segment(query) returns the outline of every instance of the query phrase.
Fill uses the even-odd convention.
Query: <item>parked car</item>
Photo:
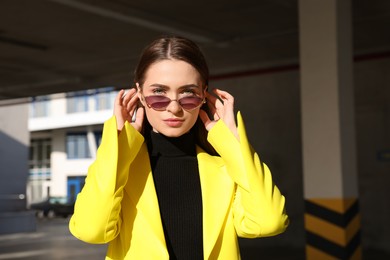
[[[45,200],[41,202],[31,204],[30,207],[32,210],[36,210],[38,218],[39,217],[50,217],[61,216],[66,218],[68,216],[73,214],[74,210],[74,201],[70,202],[67,197],[50,197]]]

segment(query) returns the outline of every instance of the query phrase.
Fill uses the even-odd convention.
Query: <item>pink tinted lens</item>
[[[148,105],[154,109],[158,110],[162,110],[166,108],[169,104],[172,101],[167,97],[163,96],[159,96],[158,95],[154,96],[149,96],[145,97],[146,102]]]
[[[182,107],[184,109],[189,110],[197,108],[202,102],[202,98],[193,96],[195,97],[184,97],[178,100],[179,103]]]
[[[169,105],[171,101],[172,100],[165,96],[154,95],[156,96],[149,96],[145,97],[146,103],[151,107],[156,110],[163,110]],[[203,99],[199,97],[191,96],[193,97],[184,97],[179,99],[178,102],[183,109],[187,110],[191,110],[196,108],[201,104]]]

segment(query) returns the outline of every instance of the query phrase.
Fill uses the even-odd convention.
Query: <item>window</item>
[[[100,131],[98,132],[93,133],[95,134],[95,138],[97,147],[99,147],[101,143],[102,137],[102,132]]]
[[[104,88],[92,89],[83,91],[71,92],[67,93],[67,113],[71,113],[86,112],[90,109],[88,105],[89,97],[91,97],[95,104],[95,110],[109,110],[113,109],[114,105],[115,95],[116,97],[117,92],[114,87],[106,87]]]
[[[68,133],[66,139],[66,144],[67,158],[70,159],[77,159],[92,158],[90,150],[90,147],[88,143],[88,137],[86,132],[78,132],[76,133]],[[100,131],[95,131],[97,132],[93,132],[95,143],[96,141],[96,148],[100,145],[102,137],[102,132]]]
[[[32,98],[32,102],[30,104],[30,118],[43,117],[45,117],[49,115],[49,97],[47,96],[38,96]]]
[[[87,91],[79,91],[75,92],[71,92],[67,93],[67,113],[71,113],[84,112],[88,111],[88,98],[89,92]]]
[[[50,168],[51,145],[51,140],[49,139],[33,139],[31,141],[29,157],[29,163],[30,169],[37,168]]]
[[[71,133],[67,135],[66,141],[66,145],[67,155],[68,159],[74,159],[91,158],[91,156],[89,150],[87,135],[86,133]]]
[[[82,189],[85,184],[85,176],[70,176],[69,178],[68,176],[67,186],[67,190],[68,202],[73,203],[75,202],[77,195]]]
[[[96,89],[95,100],[96,106],[96,110],[102,110],[113,109],[115,97],[117,93],[114,89],[113,87],[108,87],[104,88]]]

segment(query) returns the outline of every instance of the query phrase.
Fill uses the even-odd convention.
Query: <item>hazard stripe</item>
[[[305,216],[306,242],[306,249],[307,259],[361,259],[360,220],[358,201],[355,199],[311,199],[305,201],[306,211]]]
[[[345,227],[359,212],[358,202],[357,200],[343,213],[344,212],[339,213],[334,210],[329,209],[314,202],[314,200],[306,200],[305,205],[305,209],[307,214],[311,214],[341,227]]]
[[[358,215],[344,228],[338,226],[308,214],[305,214],[305,224],[306,230],[323,237],[328,240],[337,244],[341,246],[346,246],[360,229],[360,216]]]

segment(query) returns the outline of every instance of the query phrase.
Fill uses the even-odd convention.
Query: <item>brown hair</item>
[[[144,49],[135,71],[134,83],[138,82],[142,86],[145,80],[144,78],[147,70],[153,63],[164,60],[171,59],[184,61],[192,65],[197,70],[200,75],[204,88],[208,85],[209,73],[208,66],[203,54],[197,45],[189,39],[173,36],[166,37],[163,37],[155,40]]]
[[[143,50],[134,74],[134,88],[137,82],[142,89],[142,87],[145,81],[146,72],[151,65],[159,61],[170,59],[185,61],[194,67],[199,72],[203,90],[207,88],[209,77],[209,69],[205,58],[199,47],[192,41],[186,38],[174,36],[165,36],[155,40]],[[197,144],[203,149],[210,154],[214,155],[218,154],[207,140],[207,132],[201,119],[198,117],[197,121],[191,130],[195,133]],[[207,111],[207,106],[206,104],[201,108]],[[148,126],[144,124],[144,128],[148,128]],[[148,124],[147,120],[143,121]]]

